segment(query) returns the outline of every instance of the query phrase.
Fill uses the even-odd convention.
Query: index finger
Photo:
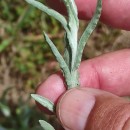
[[[119,1],[113,0],[103,0],[103,7],[101,19],[102,22],[113,27],[122,29],[126,30],[130,30],[130,0],[117,0]],[[97,0],[75,0],[76,3],[78,8],[79,16],[80,19],[89,20],[91,19],[93,15],[96,8],[96,6]],[[60,11],[65,13],[65,9],[62,2],[59,0],[47,0],[48,4],[56,10]]]

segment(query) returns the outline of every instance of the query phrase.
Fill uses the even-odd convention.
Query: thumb
[[[107,92],[99,90],[87,88],[83,89],[79,88],[80,89],[72,89],[65,93],[61,98],[58,103],[57,108],[57,115],[62,124],[65,129],[66,130],[109,130],[111,129],[116,130],[129,130],[130,128],[130,105],[129,101],[126,100],[120,97],[119,97]]]

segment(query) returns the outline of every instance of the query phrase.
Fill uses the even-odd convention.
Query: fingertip
[[[64,82],[63,77],[62,75],[58,73],[59,74],[54,74],[48,77],[47,80],[39,85],[36,90],[36,93],[48,99],[54,103],[56,106],[57,101],[61,95],[65,92],[66,88]],[[51,112],[42,106],[38,103],[37,104],[40,109],[41,110],[48,114],[52,114],[52,112]]]
[[[57,106],[57,115],[63,126],[66,130],[71,130],[69,129],[76,130],[81,130],[85,129],[85,126],[89,115],[95,103],[95,97],[93,95],[86,93],[83,89],[79,89],[75,88],[75,89],[68,90],[60,99]]]
[[[58,74],[54,74],[50,76],[49,76],[46,81],[41,84],[39,84],[41,85],[37,87],[36,93],[40,95],[45,97],[46,98],[47,98],[54,103],[56,103],[57,100],[60,95],[66,90],[64,82],[62,75]]]

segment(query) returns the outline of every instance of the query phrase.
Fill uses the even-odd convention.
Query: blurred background
[[[61,53],[63,54],[64,48],[63,41],[64,31],[60,24],[54,19],[48,16],[37,9],[29,5],[25,1],[11,0],[0,0],[0,130],[42,130],[38,123],[38,119],[43,119],[49,121],[57,129],[61,128],[57,123],[57,121],[54,116],[48,116],[43,113],[39,111],[35,104],[34,100],[31,100],[30,93],[34,93],[36,88],[39,83],[43,81],[51,74],[55,72],[60,69],[42,35],[43,30],[48,33],[49,37],[53,40],[56,45]],[[130,32],[111,28],[101,23],[99,23],[96,29],[89,40],[85,48],[83,56],[83,60],[91,58],[108,52],[130,47]],[[86,21],[80,21],[80,27],[79,36],[88,24]],[[41,1],[45,4],[44,0]]]

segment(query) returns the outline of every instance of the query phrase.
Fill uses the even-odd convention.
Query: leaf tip
[[[43,121],[44,120],[39,120],[40,125]]]
[[[34,98],[35,98],[36,94],[31,94],[31,97]]]
[[[39,120],[39,122],[43,129],[48,130],[55,130],[53,126],[45,121],[43,120]]]

